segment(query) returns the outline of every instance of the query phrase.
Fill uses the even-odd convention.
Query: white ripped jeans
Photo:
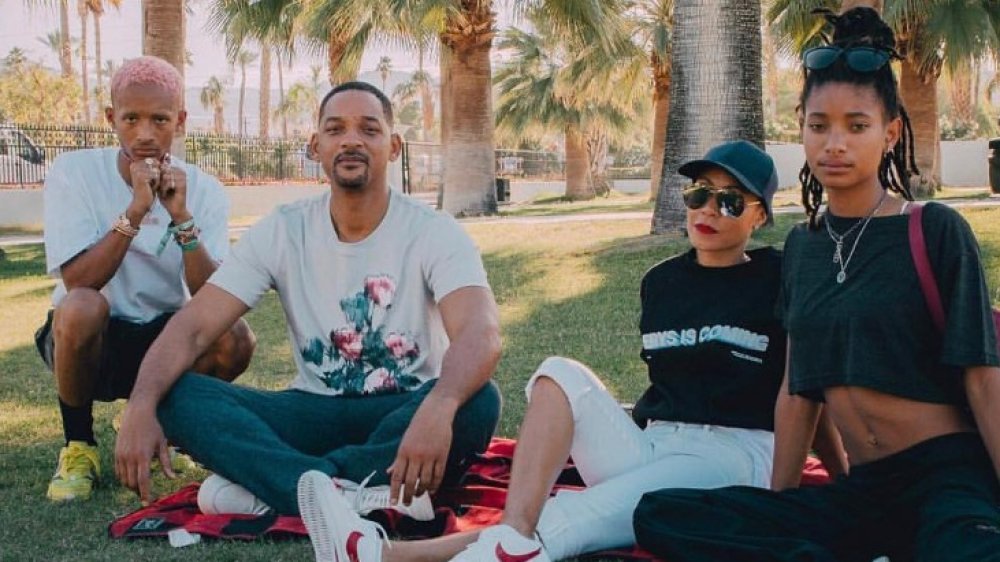
[[[562,491],[545,503],[537,531],[551,559],[558,560],[604,549],[631,546],[635,540],[632,523],[633,513],[643,493],[665,488],[713,488],[734,485],[769,486],[774,442],[772,431],[657,421],[640,430],[589,367],[570,359],[551,356],[541,364],[525,388],[529,403],[535,380],[544,376],[556,382],[566,395],[572,410],[574,429],[571,457],[588,488],[580,491]]]

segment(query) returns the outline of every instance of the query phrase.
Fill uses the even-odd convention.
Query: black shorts
[[[120,398],[126,398],[130,395],[142,360],[154,341],[161,332],[173,313],[163,313],[147,323],[133,323],[115,317],[110,318],[104,334],[104,344],[101,352],[99,372],[94,392],[94,399],[100,401],[113,401]],[[53,367],[54,349],[54,339],[52,327],[54,310],[49,310],[45,324],[35,332],[35,343],[40,355],[51,372]]]

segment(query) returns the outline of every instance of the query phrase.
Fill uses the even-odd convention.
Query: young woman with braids
[[[808,222],[794,228],[786,241],[779,311],[789,335],[789,364],[776,409],[776,447],[771,491],[737,486],[715,490],[665,490],[644,495],[633,519],[639,544],[670,561],[864,561],[887,554],[893,562],[912,560],[940,562],[1000,560],[1000,518],[997,475],[1000,469],[1000,370],[985,278],[974,236],[962,216],[944,205],[928,204],[922,218],[928,249],[947,312],[945,333],[938,332],[926,307],[908,245],[909,193],[907,162],[912,165],[912,134],[889,62],[895,55],[893,34],[872,9],[858,8],[828,19],[834,26],[833,43],[804,53],[805,82],[801,98],[802,133],[807,162],[801,177]],[[851,463],[850,473],[827,486],[799,488],[799,473],[822,405],[840,432]],[[819,208],[825,193],[828,206]]]

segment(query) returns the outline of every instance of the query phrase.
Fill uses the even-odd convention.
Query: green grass
[[[524,410],[523,385],[540,360],[552,354],[571,356],[591,365],[607,382],[609,389],[622,401],[634,401],[646,384],[638,349],[638,283],[643,273],[655,263],[687,247],[682,238],[649,236],[647,219],[582,223],[517,224],[485,223],[466,225],[481,248],[501,311],[505,350],[496,376],[506,399],[499,433],[513,437]],[[0,531],[0,560],[167,560],[262,561],[311,559],[311,549],[306,541],[242,543],[211,542],[175,551],[162,540],[122,541],[107,539],[106,527],[114,518],[138,508],[136,497],[113,480],[111,420],[122,404],[99,404],[95,413],[106,481],[91,501],[68,505],[52,505],[43,497],[62,438],[52,377],[45,370],[34,349],[32,335],[47,310],[52,281],[44,276],[44,253],[39,245],[6,248],[7,256],[0,264],[0,504],[5,515]],[[247,318],[259,337],[258,351],[242,384],[280,389],[292,379],[293,369],[280,306],[272,293]],[[980,239],[991,288],[1000,287],[1000,208],[963,210]],[[780,215],[775,229],[765,229],[758,243],[779,244],[798,216]],[[158,477],[155,488],[163,494],[205,474],[197,471],[173,482]]]
[[[612,213],[644,211],[650,213],[653,209],[653,202],[649,201],[648,193],[636,194],[624,194],[613,191],[609,196],[596,198],[588,201],[573,201],[561,196],[540,196],[528,202],[501,207],[500,216],[517,217],[542,216],[557,216],[575,214]]]
[[[11,236],[34,235],[38,235],[42,234],[42,225],[38,224],[34,225],[1,226],[0,227],[0,236]]]

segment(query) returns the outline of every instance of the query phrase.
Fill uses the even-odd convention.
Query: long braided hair
[[[804,85],[799,102],[800,109],[804,112],[806,101],[813,90],[822,85],[830,83],[844,83],[871,87],[883,104],[886,117],[890,120],[900,117],[902,124],[902,134],[891,150],[882,156],[877,175],[881,186],[901,195],[908,200],[913,200],[910,185],[910,174],[918,174],[914,156],[914,137],[909,117],[900,100],[897,82],[889,63],[874,72],[858,72],[849,67],[844,57],[839,57],[830,67],[811,71],[803,67]],[[891,29],[881,19],[874,9],[859,6],[837,16],[828,10],[818,10],[833,27],[832,45],[845,48],[862,45],[884,50],[890,53],[892,58],[900,58],[895,49],[895,38]],[[818,212],[823,200],[823,187],[813,174],[806,161],[799,175],[803,203],[809,220],[809,228],[814,229],[819,227]]]

